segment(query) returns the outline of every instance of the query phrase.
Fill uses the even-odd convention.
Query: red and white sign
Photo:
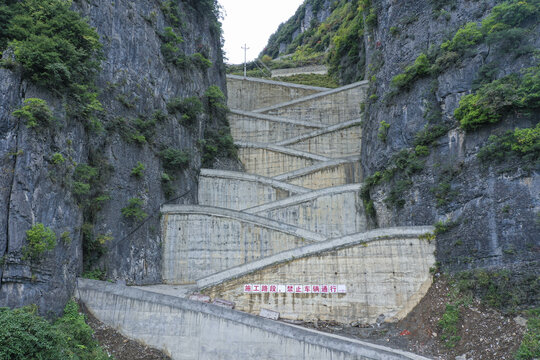
[[[289,284],[285,285],[275,284],[244,284],[244,293],[279,293],[302,294],[347,294],[347,286],[344,284],[331,284],[309,285],[297,285]]]

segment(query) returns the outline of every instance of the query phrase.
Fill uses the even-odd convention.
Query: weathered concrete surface
[[[301,74],[318,74],[325,75],[329,72],[327,66],[323,65],[312,65],[308,66],[293,68],[272,70],[272,77],[284,77],[296,75]]]
[[[322,88],[296,84],[272,81],[268,80],[231,75],[227,75],[228,106],[232,109],[251,110],[270,106],[300,98],[317,93],[327,91],[327,88]]]
[[[238,310],[258,314],[261,307],[278,312],[282,318],[305,320],[325,320],[346,323],[355,320],[365,323],[374,323],[382,313],[387,320],[398,320],[403,317],[419,302],[431,285],[432,277],[429,270],[435,263],[435,243],[418,237],[433,230],[432,226],[431,227],[403,228],[381,229],[315,244],[292,250],[233,269],[198,281],[200,288],[216,284],[204,290],[205,294],[235,302]],[[294,285],[347,284],[347,294],[292,294],[288,293],[268,294],[254,294],[244,293],[243,284],[289,284]]]
[[[286,199],[270,203],[245,210],[247,212],[303,228],[331,237],[338,237],[368,230],[362,202],[359,196],[362,184],[354,184],[337,187],[328,188],[317,191],[312,191],[306,194],[293,196]]]
[[[361,150],[361,136],[362,132],[361,125],[362,121],[359,119],[332,126],[309,133],[294,137],[276,143],[276,145],[287,146],[293,149],[304,151],[333,158],[339,158],[354,155],[359,155]]]
[[[334,160],[323,162],[310,166],[278,175],[274,177],[274,179],[310,189],[321,189],[336,186],[361,182],[362,178],[362,170],[358,161],[354,159],[350,160]]]
[[[235,144],[239,147],[238,156],[244,166],[246,172],[263,176],[272,177],[310,166],[319,162],[331,160],[328,158],[309,153],[273,145],[250,143],[244,143],[238,142]]]
[[[199,176],[198,199],[199,204],[201,205],[225,208],[236,210],[241,210],[248,208],[283,199],[293,195],[302,194],[308,192],[308,189],[261,176],[237,172],[217,170],[202,169]]]
[[[282,118],[258,113],[235,110],[231,110],[228,117],[233,138],[237,141],[259,142],[268,143],[273,143],[311,132],[317,129],[326,127],[327,125]]]
[[[167,205],[162,207],[163,268],[162,269],[163,282],[171,284],[183,284],[192,283],[205,276],[264,257],[313,242],[324,241],[325,237],[315,233],[289,225],[253,215],[225,209],[198,206]]]
[[[359,118],[361,116],[361,112],[359,104],[365,99],[368,86],[368,81],[364,81],[298,99],[268,107],[254,110],[258,112],[281,117],[331,125]]]
[[[368,360],[427,360],[426,358],[409,353],[359,341],[306,329],[212,305],[145,291],[105,282],[83,279],[79,279],[76,295],[96,318],[127,336],[150,346],[160,349],[171,356],[175,360],[220,360],[267,359],[271,360],[300,359],[332,359],[343,360],[347,359]]]

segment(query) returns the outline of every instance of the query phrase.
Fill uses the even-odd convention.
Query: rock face
[[[100,117],[105,129],[100,132],[91,131],[67,116],[62,99],[48,89],[39,88],[22,79],[17,71],[0,69],[0,168],[2,172],[0,185],[0,305],[13,307],[34,303],[39,305],[41,312],[59,313],[75,287],[75,277],[81,273],[83,265],[83,238],[87,247],[98,244],[104,247],[104,255],[96,257],[91,265],[106,271],[108,277],[125,279],[129,283],[147,284],[161,281],[161,265],[159,208],[162,203],[191,203],[196,201],[198,172],[201,166],[201,153],[198,141],[204,138],[208,129],[217,126],[217,121],[208,114],[200,114],[192,127],[184,126],[172,115],[167,115],[166,105],[172,98],[201,97],[210,86],[216,85],[226,93],[220,39],[220,28],[213,14],[203,13],[196,1],[180,1],[181,24],[179,31],[184,39],[178,48],[188,57],[196,53],[202,54],[213,64],[207,68],[194,64],[180,69],[164,59],[160,35],[171,23],[161,1],[152,0],[136,1],[118,0],[113,2],[97,0],[81,0],[74,3],[73,8],[82,14],[98,32],[103,45],[104,61],[96,84],[100,91],[100,100],[105,110]],[[98,169],[100,194],[98,210],[91,219],[72,193],[74,168],[79,164],[88,164]],[[38,132],[26,127],[11,114],[27,98],[33,97],[47,100],[58,122],[56,128]],[[38,222],[54,230],[59,244],[39,262],[21,261],[23,247],[26,243],[25,231]],[[189,167],[167,170],[171,179],[163,179],[164,168],[158,153],[166,148],[189,150]],[[134,141],[126,131],[136,119],[150,119],[158,111],[164,114],[143,142]],[[144,223],[123,215],[122,211],[133,197],[142,200],[142,209],[149,217]],[[56,166],[51,159],[53,153],[61,153],[67,162]],[[133,176],[132,171],[140,162],[145,167],[142,176]],[[234,167],[235,161],[225,161],[225,166]]]
[[[294,52],[294,47],[289,47],[296,38],[316,25],[323,22],[328,18],[332,12],[333,1],[327,0],[307,0],[299,7],[294,16],[285,23],[281,25],[279,29],[270,38],[267,47],[263,50],[262,54],[267,54],[273,57]]]
[[[538,168],[525,172],[519,163],[481,164],[477,157],[480,148],[485,145],[489,136],[518,128],[535,126],[539,119],[538,114],[512,114],[499,123],[483,127],[476,131],[464,132],[454,118],[454,112],[462,96],[470,93],[483,65],[496,64],[496,79],[536,64],[532,53],[518,54],[511,51],[501,52],[497,43],[490,45],[480,44],[437,75],[423,78],[411,83],[408,90],[400,90],[390,100],[382,101],[390,90],[392,78],[413,62],[422,52],[427,53],[430,47],[440,47],[441,43],[455,34],[458,28],[469,22],[480,22],[491,10],[495,2],[454,1],[436,10],[434,2],[423,1],[401,2],[383,0],[372,2],[377,10],[377,26],[364,40],[373,71],[365,76],[374,75],[369,96],[373,99],[367,106],[362,145],[362,166],[366,176],[386,168],[392,155],[404,149],[414,148],[415,135],[428,124],[442,124],[450,130],[437,139],[425,161],[423,169],[411,178],[412,185],[402,192],[403,206],[391,206],[385,200],[397,184],[392,182],[377,186],[371,191],[371,198],[374,202],[378,226],[412,225],[433,224],[438,221],[444,222],[448,231],[438,235],[437,258],[445,270],[455,271],[482,268],[511,268],[518,277],[534,276],[539,273],[540,231],[539,223],[540,195],[540,178]],[[522,37],[523,44],[538,49],[540,40],[536,35],[540,27],[534,27]],[[382,121],[390,124],[385,142],[378,136]]]

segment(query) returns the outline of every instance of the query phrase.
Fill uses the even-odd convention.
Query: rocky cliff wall
[[[540,204],[540,181],[538,162],[528,163],[508,152],[502,161],[479,161],[478,154],[491,135],[501,135],[516,128],[533,128],[539,121],[538,110],[498,110],[502,117],[500,121],[464,131],[454,113],[464,95],[481,91],[480,86],[513,73],[522,76],[521,70],[538,64],[534,54],[540,47],[538,23],[534,16],[505,32],[479,40],[474,40],[461,51],[457,49],[451,54],[440,47],[469,22],[476,22],[474,29],[481,29],[481,21],[487,17],[498,2],[490,1],[413,1],[401,2],[382,0],[371,3],[377,15],[375,27],[364,35],[369,64],[366,78],[371,78],[362,141],[362,164],[365,175],[376,174],[365,196],[366,201],[372,201],[374,218],[379,226],[438,224],[437,259],[445,270],[457,271],[481,268],[496,269],[511,269],[518,278],[536,281],[539,269],[538,257],[540,250],[539,224]],[[422,53],[427,54],[428,70],[422,74],[416,73],[407,83],[396,86],[395,76],[406,71]],[[538,15],[538,6],[530,2],[529,9]],[[398,168],[395,172],[386,172],[387,178],[382,175],[390,168]],[[491,98],[495,104],[499,95],[492,93]],[[508,13],[519,14],[516,8]],[[520,34],[512,39],[510,33]],[[418,144],[428,149],[415,148]]]
[[[83,15],[98,32],[103,48],[103,58],[96,84],[104,111],[98,114],[103,129],[90,129],[66,113],[66,96],[51,89],[36,86],[22,78],[16,67],[0,70],[0,85],[2,100],[0,106],[0,164],[2,172],[0,191],[0,306],[19,306],[32,303],[38,304],[42,312],[59,312],[72,292],[76,276],[84,270],[97,270],[97,275],[125,280],[129,283],[153,283],[161,281],[161,243],[158,211],[160,205],[168,201],[175,203],[194,203],[197,195],[197,175],[206,154],[204,145],[216,140],[207,134],[225,136],[228,130],[222,118],[214,111],[207,90],[214,85],[226,92],[220,40],[220,27],[214,13],[202,6],[210,2],[181,1],[176,3],[147,0],[135,2],[123,0],[113,2],[97,0],[75,1],[72,8]],[[55,116],[56,126],[38,131],[27,127],[11,114],[28,98],[46,99]],[[58,245],[37,261],[22,260],[22,251],[27,242],[25,231],[37,223],[42,223],[56,233]],[[176,112],[170,105],[175,98],[183,99],[190,97],[199,98],[204,108],[196,114],[189,124],[182,120],[182,111]],[[99,174],[87,181],[90,188],[83,197],[77,190],[77,170],[81,164],[87,164]],[[167,58],[163,48],[168,26],[183,39],[177,43],[176,59]],[[59,164],[51,160],[54,153],[60,153],[66,161]],[[235,166],[235,162],[224,158],[220,167]]]

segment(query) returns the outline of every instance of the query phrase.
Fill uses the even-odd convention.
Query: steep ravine
[[[36,303],[42,313],[59,313],[74,289],[75,279],[84,270],[98,270],[98,275],[140,284],[159,282],[161,264],[159,206],[167,201],[189,203],[196,201],[197,180],[205,138],[210,129],[227,131],[225,122],[209,110],[207,91],[213,84],[226,92],[221,47],[220,28],[214,13],[203,7],[214,2],[179,1],[179,22],[173,18],[169,3],[156,0],[128,1],[79,0],[74,2],[72,8],[87,18],[90,25],[96,28],[103,46],[103,58],[96,84],[104,110],[98,116],[104,128],[100,130],[92,129],[66,113],[65,96],[22,79],[19,68],[0,69],[0,167],[2,174],[0,186],[0,305],[13,307]],[[27,127],[11,114],[28,98],[46,99],[56,119],[54,126],[38,130]],[[22,250],[26,243],[26,231],[37,223],[42,223],[53,230],[57,237],[57,246],[38,261],[22,260]],[[197,97],[203,106],[188,124],[182,121],[182,112],[176,114],[166,106],[174,98],[183,99]],[[184,39],[177,44],[177,54],[184,54],[182,66],[164,58],[162,48],[166,27],[171,27]],[[76,196],[73,184],[83,179],[81,164],[89,165],[89,195]],[[184,150],[190,163],[172,164],[165,159],[163,151],[168,149]],[[140,218],[122,212],[135,197],[139,204],[134,206]],[[225,156],[220,166],[236,166],[234,161],[227,160]],[[51,156],[60,153],[65,161],[56,163]]]

